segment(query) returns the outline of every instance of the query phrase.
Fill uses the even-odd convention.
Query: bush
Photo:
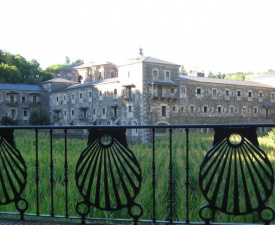
[[[3,116],[0,122],[2,123],[0,124],[7,126],[11,126],[18,125],[18,121],[17,120],[12,118],[12,117],[7,116]]]
[[[32,125],[49,125],[50,123],[50,119],[48,113],[48,112],[45,108],[41,107],[38,107],[36,108],[32,110],[31,110],[30,114],[29,123]]]

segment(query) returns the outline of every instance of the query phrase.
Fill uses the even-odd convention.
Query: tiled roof
[[[144,62],[160,64],[173,65],[175,65],[180,66],[177,64],[173,63],[159,59],[153,57],[140,55],[140,56],[136,58],[130,59],[121,65],[120,66],[128,65],[133,64]]]
[[[96,66],[105,65],[110,65],[115,66],[117,65],[113,63],[108,61],[103,61],[105,62],[96,62],[98,63],[93,62],[85,64],[80,65],[76,67],[73,67],[77,69],[79,68],[83,68]]]
[[[179,86],[171,82],[158,81],[154,81],[148,84],[151,85],[155,85],[168,86],[172,86],[176,87]]]
[[[74,84],[78,82],[76,82],[71,80],[69,80],[62,78],[54,78],[50,80],[48,80],[42,83],[70,83]]]
[[[61,89],[54,91],[56,92],[68,90],[80,88],[92,86],[97,85],[111,83],[115,83],[119,82],[118,79],[119,78],[112,78],[108,79],[102,80],[91,82],[87,82],[82,84],[78,84],[80,83]]]
[[[38,85],[19,84],[12,84],[4,83],[0,83],[0,90],[10,90],[27,91],[45,91],[45,90],[42,86]]]
[[[180,81],[198,82],[205,83],[221,84],[230,85],[250,86],[253,87],[261,87],[274,88],[272,86],[257,82],[249,81],[230,80],[224,79],[211,78],[203,77],[184,76],[180,76]]]
[[[75,65],[69,65],[61,67],[57,69],[56,70],[56,71],[61,70],[68,70],[73,69],[83,64],[77,64]]]

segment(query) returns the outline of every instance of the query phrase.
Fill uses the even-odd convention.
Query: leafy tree
[[[82,59],[79,59],[75,60],[75,61],[71,63],[71,65],[75,65],[84,64],[84,61]]]
[[[2,125],[9,126],[13,126],[18,125],[18,121],[17,120],[12,118],[13,117],[4,116],[0,119],[2,120],[0,121]]]
[[[225,74],[223,74],[220,72],[217,74],[215,74],[210,71],[208,75],[209,79],[210,78],[224,79],[225,78]]]
[[[180,75],[187,75],[187,71],[185,70],[184,66],[181,66],[180,69]]]
[[[1,64],[0,62],[0,82],[3,83],[20,83],[21,79],[22,81],[22,77],[21,73],[17,67],[13,65],[9,65],[2,62]]]
[[[48,125],[50,124],[50,120],[48,112],[45,107],[38,107],[31,110],[30,114],[29,123],[32,125]]]
[[[66,56],[65,59],[65,63],[69,65],[70,64],[70,60],[68,56]]]

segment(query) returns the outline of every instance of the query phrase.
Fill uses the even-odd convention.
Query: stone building
[[[20,124],[29,124],[29,119],[30,111],[34,108],[40,106],[47,105],[48,99],[47,93],[45,89],[39,85],[35,85],[13,84],[0,84],[0,117],[6,116],[17,119]]]
[[[224,124],[247,123],[262,123],[274,121],[275,93],[275,74],[269,75],[265,78],[259,78],[255,81],[241,81],[207,78],[203,73],[193,74],[189,76],[179,76],[180,65],[144,55],[141,50],[139,55],[117,66],[109,62],[87,64],[60,68],[55,73],[55,78],[41,84],[39,92],[31,90],[27,93],[38,93],[47,99],[45,103],[49,110],[52,124],[61,125],[134,125],[157,124],[211,124],[220,123]],[[127,133],[134,140],[146,141],[149,134],[136,128]],[[8,111],[7,104],[0,114],[10,113],[8,115],[14,116],[14,112]],[[9,96],[8,92],[17,90],[4,90],[1,85],[1,95]],[[17,96],[24,96],[20,92]],[[165,132],[160,128],[158,132]]]

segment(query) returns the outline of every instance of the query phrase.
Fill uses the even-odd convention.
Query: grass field
[[[189,180],[190,184],[189,191],[189,211],[188,215],[190,221],[201,221],[198,212],[201,206],[207,203],[200,191],[198,177],[201,163],[208,149],[212,146],[213,134],[196,133],[190,132],[189,143],[189,159],[190,173]],[[173,219],[179,221],[186,221],[186,141],[185,134],[174,134],[172,142],[173,180],[174,189],[173,194],[174,201],[173,206]],[[168,205],[169,195],[169,181],[170,177],[169,168],[170,159],[169,154],[170,144],[168,136],[156,138],[155,142],[156,180],[156,218],[159,220],[167,220],[169,215],[169,209]],[[35,132],[18,130],[15,133],[16,144],[27,164],[27,185],[23,195],[29,202],[29,207],[26,213],[36,213],[36,176]],[[152,201],[152,144],[149,143],[145,144],[132,144],[128,147],[133,151],[141,166],[143,179],[140,192],[134,201],[141,204],[144,211],[141,219],[152,219],[153,212]],[[38,150],[39,168],[39,191],[40,213],[45,214],[51,214],[51,187],[50,183],[51,161],[51,149],[48,133],[39,132]],[[64,139],[60,138],[54,138],[52,147],[53,153],[52,163],[53,163],[53,174],[54,184],[53,188],[54,210],[54,215],[65,215],[65,205],[64,154]],[[81,152],[85,147],[87,143],[87,139],[69,139],[67,144],[68,156],[69,181],[68,186],[69,194],[68,198],[69,204],[69,215],[77,215],[76,210],[76,203],[82,200],[75,184],[75,178],[74,176],[76,163]],[[96,209],[91,207],[90,216],[100,218],[130,218],[126,209],[109,212]],[[240,217],[234,217],[225,215],[221,213],[217,213],[214,221],[225,222],[259,222],[257,213]],[[261,148],[265,150],[274,168],[275,164],[274,140],[271,140],[267,135],[258,137]],[[0,211],[16,211],[13,203],[9,205],[0,207]],[[275,198],[273,195],[267,205],[274,208]]]

